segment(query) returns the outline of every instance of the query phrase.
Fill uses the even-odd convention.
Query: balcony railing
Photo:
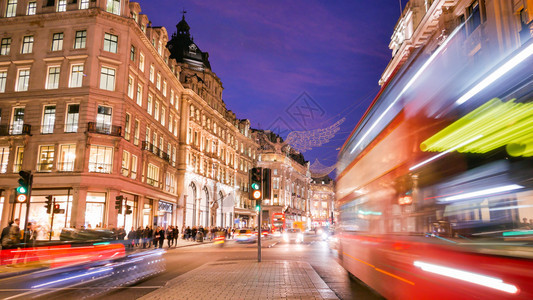
[[[74,171],[74,162],[59,162],[58,165],[58,171],[63,172],[70,172]]]
[[[51,172],[53,167],[53,163],[39,163],[37,166],[37,171],[40,172]]]
[[[30,135],[31,133],[31,125],[27,124],[23,124],[19,125],[0,125],[0,136],[21,135]]]
[[[104,124],[93,122],[89,122],[88,125],[88,132],[95,133],[104,134],[114,136],[121,136],[122,132],[122,127],[108,124]]]
[[[148,182],[146,183],[152,186],[157,187],[159,186],[159,181],[155,179],[149,178],[148,177],[146,182]]]
[[[89,172],[104,173],[106,173],[111,174],[112,164],[98,163],[96,163],[90,162],[89,165]]]
[[[142,144],[142,149],[145,150],[152,152],[152,153],[166,161],[170,163],[170,155],[166,153],[152,144],[146,141],[143,141]]]

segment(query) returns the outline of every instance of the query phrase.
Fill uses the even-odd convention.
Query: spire
[[[182,20],[176,25],[177,31],[177,35],[180,36],[186,36],[188,37],[190,35],[189,30],[190,32],[190,27],[187,23],[185,19],[185,14],[188,12],[184,10],[182,12]]]

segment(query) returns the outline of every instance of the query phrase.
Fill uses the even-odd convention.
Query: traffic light
[[[260,207],[259,201],[256,201],[255,211],[256,210],[258,213],[261,209],[261,205]]]
[[[262,168],[258,167],[259,168],[252,168],[250,171],[250,198],[253,200],[261,200],[262,198]]]
[[[117,209],[119,214],[122,214],[123,202],[123,195],[119,195],[117,196],[116,197],[115,204],[115,208]]]
[[[52,210],[53,196],[51,195],[49,195],[45,197],[47,199],[45,203],[45,207],[48,215],[49,214],[50,214]]]
[[[262,199],[271,199],[271,169],[267,168],[264,168],[263,171],[263,175],[262,179],[263,187],[262,191],[263,191]]]
[[[127,215],[132,214],[132,207],[130,205],[126,205],[126,207],[125,214]]]
[[[60,204],[54,204],[54,214],[61,214],[65,213],[65,210],[64,209],[60,209]]]
[[[17,198],[16,198],[19,203],[24,202],[27,200],[31,186],[33,177],[30,171],[20,171],[19,173],[19,177],[20,177],[18,181],[19,185],[16,190],[17,194]]]

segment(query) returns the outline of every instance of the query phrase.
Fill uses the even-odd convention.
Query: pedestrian
[[[23,240],[25,247],[33,247],[35,246],[36,236],[36,232],[31,222],[28,222],[26,229],[24,231],[24,235]]]
[[[169,248],[172,246],[173,242],[173,226],[169,226],[166,231],[166,237],[168,241],[167,243]]]
[[[177,244],[179,236],[179,230],[178,226],[174,226],[173,229],[174,246],[175,248],[177,245]]]
[[[195,241],[197,232],[198,231],[195,225],[191,230],[191,236],[193,241]]]
[[[133,248],[135,244],[136,238],[136,232],[133,226],[132,227],[130,231],[127,236],[128,242],[128,246],[129,248]]]
[[[162,248],[164,243],[165,237],[165,231],[163,227],[159,227],[159,248]],[[157,248],[157,241],[155,245]]]

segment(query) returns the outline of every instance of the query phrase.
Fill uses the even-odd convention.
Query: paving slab
[[[196,269],[186,273],[170,281],[163,287],[139,299],[146,300],[171,299],[204,299],[208,300],[223,299],[339,299],[334,293],[307,262],[299,261],[264,261],[260,262],[254,261],[216,261],[204,265]]]

